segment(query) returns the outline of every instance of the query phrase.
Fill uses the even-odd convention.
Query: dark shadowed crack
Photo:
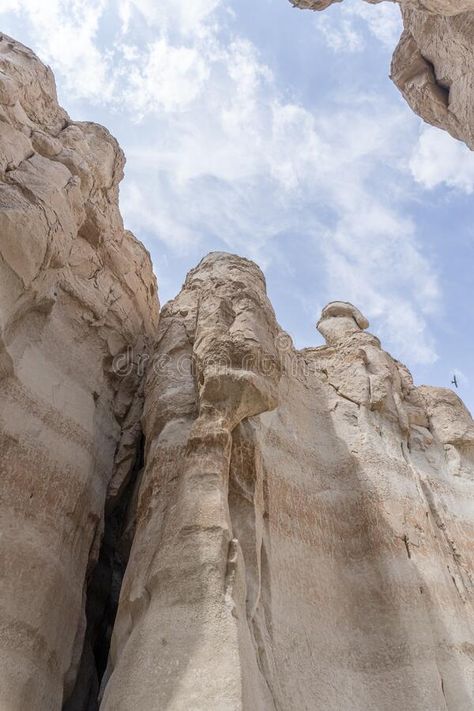
[[[87,625],[79,671],[73,692],[63,705],[63,711],[98,711],[99,707],[98,697],[102,678],[106,670],[111,638],[117,610],[123,578],[128,561],[134,532],[134,511],[135,503],[133,495],[143,466],[144,452],[144,442],[142,437],[137,451],[137,455],[131,476],[122,493],[109,510],[106,505],[104,534],[97,563],[91,570],[87,585],[86,611]]]

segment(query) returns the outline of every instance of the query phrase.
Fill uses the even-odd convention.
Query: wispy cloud
[[[369,5],[359,0],[345,0],[344,4],[333,6],[323,13],[319,13],[314,16],[313,25],[315,29],[331,50],[340,53],[351,53],[363,51],[367,43],[367,32],[391,51],[397,44],[402,31],[402,24],[399,7],[395,4],[383,3],[375,5]]]
[[[114,81],[110,52],[99,48],[97,38],[100,23],[108,4],[107,0],[71,0],[67,2],[63,0],[0,0],[0,13],[12,12],[19,16],[34,40],[34,48],[44,61],[54,66],[56,71],[61,73],[66,88],[72,95],[104,100],[113,97]]]
[[[148,27],[155,27],[162,33],[173,36],[177,35],[195,37],[208,35],[210,26],[215,22],[215,10],[222,5],[222,0],[195,0],[191,3],[186,0],[162,0],[158,3],[154,0],[118,0],[118,10],[122,25],[122,31],[127,34],[138,21],[137,14],[141,17]]]
[[[424,127],[411,156],[410,167],[414,179],[424,187],[430,189],[443,185],[460,190],[471,195],[474,191],[474,154],[462,143],[454,140],[445,132],[433,127]]]

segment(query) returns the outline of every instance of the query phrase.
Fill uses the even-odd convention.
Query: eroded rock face
[[[85,630],[84,606],[87,577],[97,558],[102,534],[107,491],[117,497],[135,461],[140,412],[137,374],[119,378],[113,367],[113,360],[132,346],[137,354],[145,352],[156,331],[158,312],[155,282],[148,253],[123,226],[118,207],[118,185],[123,173],[124,157],[114,138],[103,127],[90,123],[76,123],[58,106],[52,73],[27,48],[3,35],[0,40],[0,452],[1,470],[0,513],[0,708],[10,711],[55,711],[72,691],[78,671]]]
[[[473,707],[473,633],[474,475],[473,420],[453,391],[415,386],[407,369],[382,350],[379,340],[365,330],[369,323],[357,308],[338,301],[325,307],[317,326],[328,344],[298,352],[278,326],[266,295],[263,275],[252,262],[221,253],[210,255],[189,275],[180,295],[163,309],[157,348],[147,382],[144,416],[146,466],[139,486],[135,536],[124,582],[101,704],[101,711],[165,709],[169,711],[323,709],[327,711],[422,711],[446,708],[467,711]]]
[[[474,0],[388,0],[392,2],[397,2],[404,7],[417,9],[445,16],[451,16],[463,13],[470,10],[474,10]],[[302,9],[321,10],[325,9],[329,6],[344,1],[342,0],[289,0],[293,5]],[[385,0],[364,0],[370,4],[378,4]]]
[[[336,301],[324,308],[317,326],[327,344],[298,352],[276,322],[260,269],[248,260],[224,253],[209,254],[188,276],[179,296],[163,308],[159,324],[156,286],[147,252],[124,228],[116,205],[124,158],[114,139],[100,125],[72,122],[57,104],[52,74],[23,46],[3,36],[0,43],[0,684],[1,711],[98,711],[109,711],[316,711],[471,711],[473,707],[474,422],[452,390],[414,386],[408,370],[384,351],[363,314],[351,304]],[[91,648],[97,635],[105,659],[112,625],[112,646],[101,687]],[[97,616],[120,594],[119,608]],[[126,566],[124,582],[109,561]],[[98,561],[106,507],[108,523]]]
[[[130,709],[212,709],[273,708],[271,692],[254,651],[254,636],[246,615],[247,586],[242,545],[233,526],[229,504],[230,471],[235,462],[234,432],[246,432],[250,418],[276,407],[281,366],[278,345],[279,330],[266,294],[263,275],[255,264],[231,255],[216,253],[203,260],[189,275],[180,295],[162,310],[157,349],[146,385],[144,424],[146,436],[146,465],[140,485],[135,535],[114,631],[107,683],[101,709],[119,711]],[[256,485],[249,471],[249,487]]]
[[[408,6],[401,6],[405,29],[393,57],[391,73],[394,81],[414,111],[432,125],[445,129],[454,137],[463,141],[474,151],[474,4],[470,11],[454,13],[450,16],[433,14]]]
[[[430,124],[446,130],[474,151],[474,0],[399,0],[405,29],[394,53],[391,70],[391,77],[413,110]],[[338,0],[290,0],[294,6],[304,9],[323,10]],[[382,0],[365,0],[374,4]]]

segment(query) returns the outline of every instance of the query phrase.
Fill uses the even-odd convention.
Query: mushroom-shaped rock
[[[334,301],[325,306],[322,311],[321,316],[317,324],[317,329],[323,335],[328,345],[335,345],[354,333],[368,328],[369,323],[365,316],[353,305],[347,302],[339,301]]]

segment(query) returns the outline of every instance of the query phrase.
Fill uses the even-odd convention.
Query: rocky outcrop
[[[444,16],[454,16],[474,9],[474,0],[389,0],[392,2],[397,2],[404,7],[408,8],[412,8]],[[342,2],[344,0],[289,0],[294,6],[303,9],[309,9],[317,11],[325,9],[331,5]],[[385,0],[364,0],[370,4],[379,4]]]
[[[395,51],[392,63],[392,78],[414,111],[430,124],[445,129],[454,137],[465,142],[474,151],[474,2],[469,11],[455,13],[453,8],[447,8],[453,13],[449,16],[434,14],[408,6],[401,6],[405,29]]]
[[[414,386],[408,370],[382,350],[379,340],[365,330],[369,323],[353,305],[336,301],[325,308],[318,325],[327,345],[297,352],[275,321],[262,274],[254,264],[229,254],[210,254],[188,277],[180,295],[162,310],[157,347],[147,381],[144,416],[146,465],[137,495],[136,532],[122,591],[106,678],[103,684],[102,711],[165,709],[170,711],[323,709],[329,711],[472,709],[473,646],[474,422],[452,391]]]
[[[271,693],[254,652],[254,638],[246,616],[247,592],[242,544],[234,525],[229,505],[230,471],[235,462],[233,434],[247,431],[249,419],[276,406],[280,365],[277,343],[278,329],[273,312],[265,293],[264,277],[255,264],[227,254],[210,255],[188,277],[180,296],[162,310],[157,349],[147,382],[144,421],[146,437],[146,465],[140,485],[136,518],[136,532],[124,582],[112,643],[107,683],[101,709],[117,711],[128,709],[229,709],[248,708],[272,708]],[[253,471],[243,472],[251,489],[264,483],[253,481]],[[252,554],[259,558],[258,541]],[[251,495],[248,502],[251,511],[255,505]],[[262,528],[253,532],[261,539]],[[248,524],[260,526],[250,517]]]
[[[173,711],[317,711],[471,711],[473,706],[474,422],[452,390],[414,386],[408,370],[383,350],[363,314],[348,302],[333,302],[324,309],[317,326],[327,345],[298,351],[276,322],[260,269],[248,260],[224,253],[211,253],[188,276],[180,294],[158,314],[156,286],[147,252],[123,227],[117,204],[124,155],[108,132],[96,124],[72,122],[57,104],[52,75],[28,49],[3,36],[0,41],[0,456],[0,709],[15,711]]]
[[[104,505],[113,506],[133,469],[140,429],[140,404],[136,371],[125,378],[114,372],[114,360],[132,346],[137,357],[145,352],[156,331],[158,312],[155,281],[147,251],[123,226],[118,207],[118,186],[123,174],[124,156],[109,131],[95,124],[73,122],[58,105],[52,73],[27,48],[3,35],[0,41],[0,457],[1,465],[0,522],[0,708],[10,711],[55,711],[72,692],[79,668],[86,627],[85,598],[87,579],[97,559],[104,526]],[[86,697],[94,680],[90,673],[81,692]]]
[[[399,0],[405,29],[394,53],[391,70],[391,77],[413,110],[430,124],[444,129],[474,150],[474,0]],[[322,10],[339,0],[290,0],[296,7]]]

